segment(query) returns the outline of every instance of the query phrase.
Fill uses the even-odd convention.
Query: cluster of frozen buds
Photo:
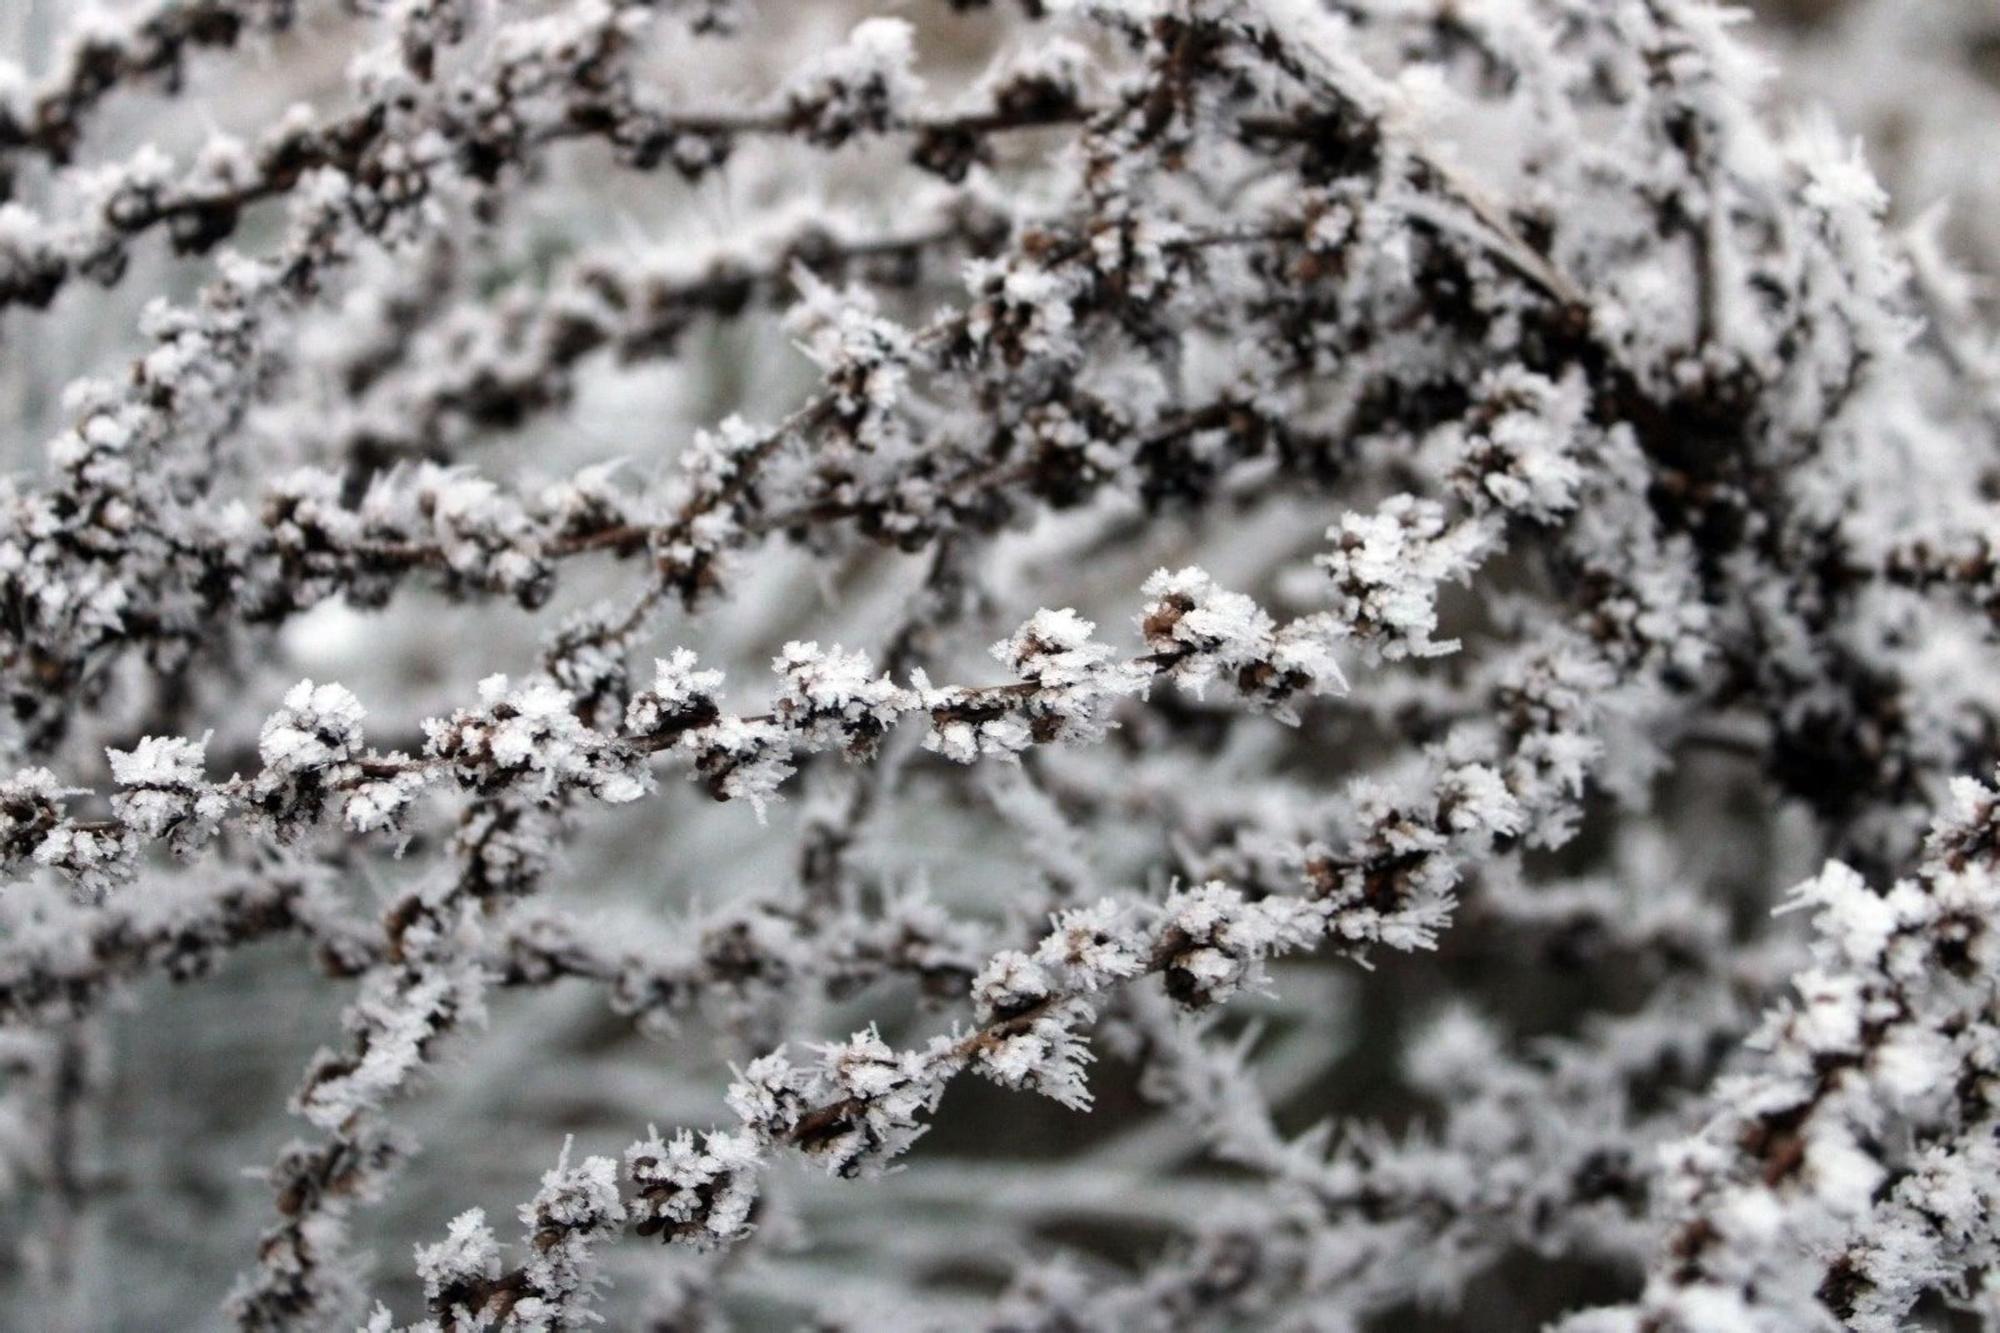
[[[815,1049],[813,1062],[796,1064],[782,1047],[747,1064],[729,1090],[729,1105],[740,1123],[734,1129],[651,1137],[627,1149],[626,1173],[639,1198],[639,1231],[699,1247],[737,1239],[749,1224],[757,1196],[757,1180],[775,1148],[789,1148],[833,1174],[851,1178],[878,1172],[918,1141],[952,1078],[969,1071],[1005,1087],[1034,1091],[1072,1109],[1089,1109],[1087,1033],[1096,1016],[1089,997],[1153,972],[1164,974],[1169,992],[1188,1007],[1222,1000],[1260,978],[1264,959],[1312,945],[1325,916],[1302,899],[1250,900],[1218,883],[1178,892],[1157,908],[1139,909],[1112,899],[1059,913],[1032,952],[1010,950],[994,955],[972,981],[973,1026],[934,1037],[921,1048],[897,1050],[872,1028]]]
[[[572,1167],[567,1144],[561,1161],[543,1177],[540,1192],[520,1210],[527,1259],[521,1267],[503,1272],[501,1249],[481,1209],[471,1209],[454,1219],[443,1242],[419,1247],[415,1259],[431,1318],[403,1329],[401,1333],[438,1333],[442,1329],[485,1328],[555,1329],[595,1320],[589,1304],[595,1285],[592,1249],[617,1233],[626,1216],[612,1159],[594,1156]],[[396,1328],[390,1310],[379,1305],[365,1327],[368,1333],[391,1333]]]
[[[500,674],[479,682],[479,705],[424,722],[425,744],[419,756],[366,748],[360,700],[340,685],[300,681],[262,726],[255,774],[216,782],[205,775],[206,741],[146,736],[131,751],[110,750],[112,821],[78,820],[65,804],[88,791],[66,788],[46,769],[26,769],[8,780],[0,813],[6,820],[7,865],[53,867],[93,896],[129,875],[140,844],[161,841],[183,856],[194,855],[228,819],[246,818],[278,842],[297,840],[337,805],[346,828],[357,833],[399,828],[420,792],[445,774],[482,797],[505,792],[543,806],[575,793],[614,805],[638,800],[653,788],[648,755],[679,755],[717,800],[743,799],[762,812],[804,755],[836,751],[851,761],[870,761],[899,720],[922,713],[926,747],[961,763],[989,754],[1011,759],[1035,744],[1096,742],[1105,736],[1113,706],[1163,676],[1197,692],[1220,671],[1247,700],[1293,722],[1292,696],[1345,691],[1331,648],[1341,629],[1329,616],[1308,617],[1279,628],[1247,598],[1214,587],[1204,572],[1156,573],[1141,628],[1156,652],[1127,661],[1091,637],[1095,626],[1070,610],[1040,611],[991,653],[1019,679],[1003,685],[937,687],[919,670],[908,688],[874,673],[867,654],[793,641],[772,662],[782,682],[767,714],[747,717],[723,712],[717,696],[723,679],[683,648],[657,661],[651,688],[632,695],[620,730],[596,730],[579,718],[574,695],[544,676],[513,683]]]
[[[1721,1109],[1699,1134],[1666,1147],[1664,1181],[1675,1223],[1635,1313],[1596,1312],[1570,1321],[1577,1330],[1624,1327],[1630,1317],[1695,1329],[1817,1327],[1831,1315],[1850,1328],[1899,1329],[1939,1275],[1982,1271],[1995,1261],[1995,1129],[2000,1123],[2000,950],[1991,925],[2000,902],[2000,793],[1967,777],[1954,784],[1951,811],[1931,829],[1926,860],[1916,874],[1880,891],[1838,861],[1796,888],[1786,907],[1814,912],[1813,959],[1751,1037],[1752,1061],[1717,1088]]]
[[[725,713],[719,703],[722,673],[699,668],[694,653],[684,649],[656,661],[652,687],[634,694],[626,710],[625,733],[641,745],[685,755],[695,775],[717,799],[745,799],[762,811],[803,755],[835,750],[851,760],[868,760],[900,719],[919,712],[926,718],[925,748],[966,764],[984,755],[1012,758],[1038,744],[1090,744],[1103,739],[1118,700],[1145,693],[1154,678],[1163,677],[1196,692],[1225,670],[1235,691],[1254,705],[1296,722],[1291,702],[1296,696],[1339,694],[1347,688],[1332,651],[1343,631],[1333,617],[1311,615],[1278,628],[1249,598],[1215,587],[1204,572],[1191,568],[1172,576],[1162,570],[1147,582],[1143,633],[1155,652],[1126,660],[1093,636],[1096,626],[1071,609],[1041,610],[989,653],[1017,678],[1009,684],[938,687],[919,669],[906,688],[875,672],[867,653],[792,641],[772,662],[783,683],[767,714],[749,717]]]

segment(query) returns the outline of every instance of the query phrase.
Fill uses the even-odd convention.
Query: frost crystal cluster
[[[0,821],[0,1322],[12,1327],[450,1330],[990,1329],[991,1333],[1552,1328],[1567,1333],[2000,1329],[2000,341],[1991,128],[2000,122],[2000,10],[1961,0],[1456,0],[19,0],[0,14]]]

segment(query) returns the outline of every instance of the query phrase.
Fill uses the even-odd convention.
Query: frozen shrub
[[[132,0],[1,13],[0,302],[0,380],[17,438],[0,507],[0,1301],[28,1327],[186,1327],[398,1331],[768,1327],[1094,1330],[1392,1328],[1454,1306],[1477,1327],[1678,1333],[2000,1324],[2000,522],[1991,211],[1919,213],[1987,148],[1995,26],[1936,0],[1787,3],[1762,31],[1708,0],[544,0]],[[1800,105],[1825,95],[1896,138],[1880,183],[1855,142]],[[1932,92],[1915,48],[1953,53]]]

